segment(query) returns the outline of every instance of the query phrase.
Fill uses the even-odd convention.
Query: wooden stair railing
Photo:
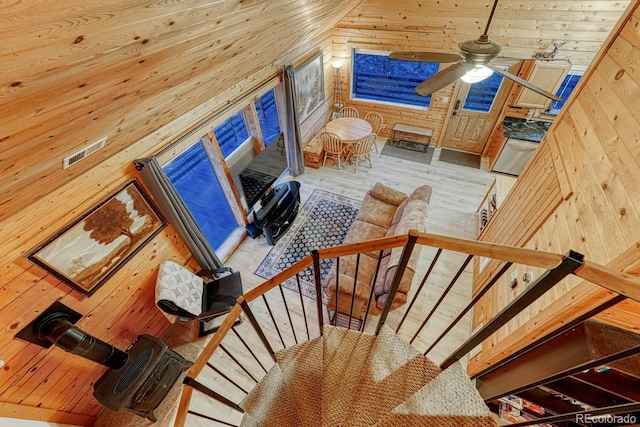
[[[248,347],[233,326],[243,312],[246,316],[267,352],[275,362],[274,346],[288,348],[283,335],[271,309],[266,294],[273,295],[274,288],[279,288],[296,344],[298,340],[281,284],[290,279],[296,279],[308,339],[310,338],[308,318],[313,317],[306,311],[300,287],[300,273],[312,266],[315,281],[317,334],[322,335],[325,314],[320,296],[322,294],[319,260],[334,259],[338,264],[341,257],[362,254],[379,250],[381,259],[384,249],[404,247],[399,266],[393,279],[387,304],[380,315],[376,328],[376,335],[385,324],[393,299],[415,244],[439,248],[411,302],[397,310],[406,310],[396,330],[398,332],[427,280],[442,251],[450,251],[468,254],[467,259],[419,330],[417,335],[457,280],[473,256],[485,257],[506,262],[493,278],[426,351],[425,356],[447,334],[514,263],[548,270],[531,284],[513,301],[475,333],[442,363],[441,367],[445,368],[466,355],[569,274],[573,274],[619,294],[618,302],[628,297],[640,301],[640,279],[584,260],[582,255],[571,251],[566,255],[417,232],[412,230],[406,235],[385,238],[324,249],[319,249],[240,297],[187,375],[175,422],[175,426],[184,426],[188,413],[228,425],[235,425],[189,409],[193,388],[242,413],[239,405],[196,379],[219,349],[231,356],[222,343],[230,331],[234,332],[257,361],[254,349]],[[264,303],[278,337],[273,345],[249,304],[259,299]],[[605,303],[588,313],[592,316],[610,307],[611,303]],[[365,330],[368,310],[360,329]]]

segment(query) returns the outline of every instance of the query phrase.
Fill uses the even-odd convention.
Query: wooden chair
[[[376,112],[370,112],[365,115],[364,119],[371,124],[372,128],[372,132],[378,136],[380,136],[380,132],[384,127],[384,123],[383,116]],[[378,154],[377,144],[374,143],[373,147]]]
[[[360,117],[359,113],[357,109],[353,107],[343,107],[338,113],[338,117],[353,117],[358,118]]]
[[[370,169],[372,167],[372,163],[370,155],[372,150],[372,146],[375,145],[376,137],[375,133],[372,133],[360,139],[356,144],[351,147],[351,154],[355,167],[355,173],[357,173],[357,167],[358,163],[361,158],[368,160]]]
[[[324,167],[327,158],[337,159],[338,169],[341,169],[341,159],[346,157],[348,153],[348,147],[342,143],[341,139],[336,135],[332,133],[328,132],[323,132],[320,136],[320,140],[322,143],[325,152],[325,156],[323,162]]]

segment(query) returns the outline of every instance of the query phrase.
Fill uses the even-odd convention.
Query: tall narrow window
[[[255,100],[255,106],[265,147],[267,146],[277,139],[281,132],[273,88]]]
[[[213,249],[218,251],[226,239],[239,227],[211,163],[204,148],[202,139],[166,164],[163,169],[192,214]]]
[[[361,53],[354,51],[353,57],[352,80],[352,98],[356,99],[373,100],[413,106],[429,107],[431,95],[424,97],[415,92],[415,87],[436,73],[439,67],[438,63],[397,60],[392,60],[386,55],[379,54]]]
[[[221,124],[214,128],[214,133],[224,157],[226,158],[246,140],[248,139],[249,135],[241,111],[239,111]]]

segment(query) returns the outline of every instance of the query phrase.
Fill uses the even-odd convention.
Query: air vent
[[[68,168],[79,161],[94,153],[105,146],[107,138],[105,137],[98,141],[93,143],[79,151],[67,157],[63,161],[63,170]]]

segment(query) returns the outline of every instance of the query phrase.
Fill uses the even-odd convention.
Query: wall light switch
[[[442,100],[443,103],[448,103],[449,101],[449,97],[443,97]]]

